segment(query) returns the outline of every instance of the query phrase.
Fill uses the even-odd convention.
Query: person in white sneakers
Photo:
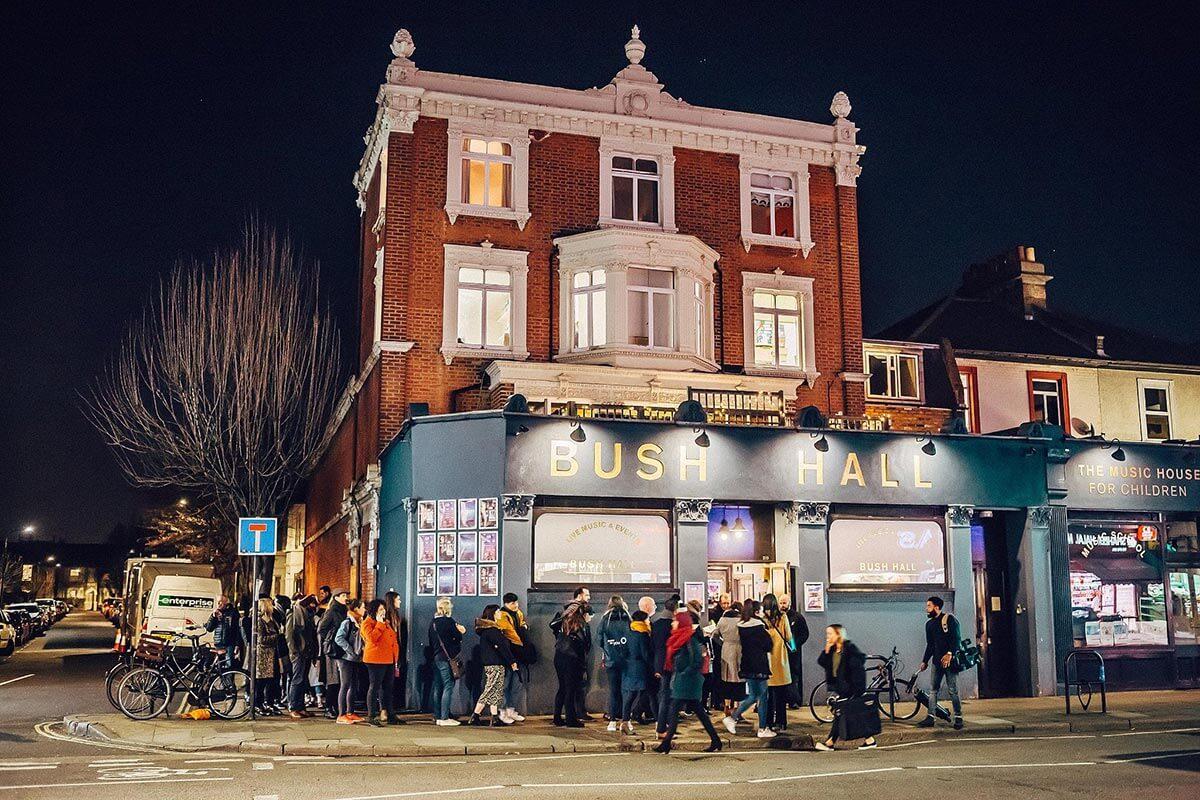
[[[525,717],[518,713],[517,707],[520,688],[529,675],[528,665],[534,661],[534,650],[530,644],[530,634],[525,617],[520,607],[519,597],[514,593],[510,592],[503,595],[501,607],[495,618],[496,625],[507,638],[515,658],[517,667],[506,672],[504,687],[504,707],[501,713],[501,719],[509,724],[524,721]]]
[[[723,724],[731,734],[736,734],[736,723],[745,721],[743,715],[752,706],[757,706],[758,726],[757,736],[764,739],[776,737],[776,732],[769,726],[770,710],[768,683],[770,676],[770,657],[773,647],[773,642],[759,613],[762,606],[756,601],[747,599],[742,605],[741,620],[738,624],[738,638],[740,646],[740,656],[739,677],[745,680],[747,694],[734,711],[723,719]]]

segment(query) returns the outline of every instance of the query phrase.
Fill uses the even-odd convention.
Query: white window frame
[[[679,338],[677,330],[681,325],[678,318],[676,292],[677,281],[673,270],[668,268],[649,267],[641,265],[630,265],[631,268],[645,269],[649,272],[664,272],[671,275],[671,288],[627,285],[626,303],[629,303],[629,294],[644,294],[648,329],[648,345],[631,345],[654,350],[673,350],[675,341]],[[669,341],[665,344],[656,343],[654,335],[655,323],[655,295],[668,296]],[[631,332],[627,326],[626,335],[627,341]]]
[[[373,283],[374,289],[373,328],[373,344],[378,346],[382,339],[383,305],[384,267],[384,252],[382,247],[377,253],[374,269]]]
[[[674,165],[675,159],[673,146],[612,137],[602,137],[599,145],[600,177],[600,212],[598,223],[600,227],[626,227],[674,233],[678,230],[675,224]],[[615,155],[655,160],[658,165],[659,201],[659,224],[613,219],[613,173],[612,160]]]
[[[571,317],[570,324],[570,351],[575,352],[583,352],[605,346],[609,339],[607,313],[605,317],[605,341],[601,343],[594,342],[594,316],[595,296],[599,294],[605,297],[605,307],[607,311],[607,276],[601,267],[590,269],[580,269],[570,274],[569,284],[570,298],[569,313]],[[584,296],[587,310],[586,327],[588,344],[585,348],[577,346],[575,342],[574,331],[577,320],[575,313],[575,298]],[[594,277],[590,277],[590,284],[585,287],[575,287],[574,282],[574,277],[579,274],[593,274],[598,272],[605,275],[605,283],[597,284]]]
[[[528,251],[496,249],[488,240],[477,246],[444,244],[443,333],[441,352],[447,366],[457,357],[492,359],[496,358],[522,360],[529,358],[527,346],[527,300]],[[458,343],[458,307],[459,271],[463,268],[506,271],[511,275],[510,288],[512,293],[511,316],[511,346],[507,348],[469,346]]]
[[[742,155],[739,160],[741,192],[741,238],[744,249],[748,252],[753,245],[787,248],[800,250],[805,259],[815,244],[812,235],[809,172],[809,162],[774,160]],[[792,180],[794,196],[793,208],[795,237],[788,237],[754,233],[752,227],[751,191],[751,176],[754,172],[787,177]]]
[[[561,237],[553,240],[558,252],[558,341],[555,359],[559,361],[657,369],[661,370],[719,372],[715,359],[713,334],[715,263],[720,255],[695,237],[629,228],[609,228]],[[629,343],[629,303],[628,272],[630,268],[664,269],[673,272],[672,339],[670,348],[648,347]],[[583,350],[574,349],[574,326],[573,277],[577,272],[603,269],[605,276],[605,344]],[[697,331],[695,321],[698,311],[692,302],[683,302],[680,298],[702,301],[708,322],[702,331]]]
[[[1167,439],[1173,438],[1175,428],[1173,414],[1174,404],[1172,394],[1172,381],[1164,379],[1153,379],[1137,378],[1137,384],[1139,415],[1142,441],[1158,442],[1166,440],[1152,439],[1148,436],[1147,416],[1152,415],[1159,417],[1165,416],[1167,424]],[[1156,389],[1164,391],[1167,402],[1167,412],[1148,411],[1145,402],[1145,389]]]
[[[813,279],[809,277],[788,275],[778,268],[774,273],[757,273],[743,272],[743,333],[744,355],[743,370],[746,374],[768,376],[785,376],[803,378],[811,387],[820,375],[816,363]],[[753,331],[754,317],[754,292],[793,295],[797,297],[800,320],[801,342],[801,364],[797,367],[786,367],[759,365],[755,364]]]
[[[864,383],[865,395],[870,401],[912,404],[922,404],[924,397],[923,353],[918,351],[872,346],[864,349],[864,372],[868,377]],[[873,356],[887,358],[889,393],[895,379],[898,384],[899,369],[898,365],[901,358],[910,358],[915,361],[916,371],[916,396],[906,396],[891,393],[883,395],[873,394],[870,389],[870,368],[868,359]]]
[[[525,126],[482,120],[451,119],[448,125],[446,202],[445,209],[452,226],[461,215],[514,221],[522,231],[531,217],[528,194],[529,173],[529,128]],[[467,204],[462,196],[462,162],[464,157],[463,142],[468,139],[481,139],[504,142],[510,146],[512,170],[510,192],[511,208]]]
[[[1066,418],[1066,406],[1063,399],[1063,378],[1056,378],[1028,376],[1031,405],[1035,405],[1038,397],[1042,397],[1044,409],[1050,406],[1046,398],[1055,398],[1054,404],[1059,410],[1060,424],[1064,429],[1068,427],[1069,422]],[[1039,389],[1035,386],[1038,382],[1055,384],[1055,388],[1053,392]],[[1043,420],[1048,424],[1053,424],[1047,420]]]

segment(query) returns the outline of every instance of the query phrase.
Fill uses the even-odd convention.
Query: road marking
[[[0,766],[0,771],[14,771],[35,770],[58,769],[58,764],[46,764],[44,765],[4,765]]]
[[[659,782],[624,782],[602,783],[527,783],[519,784],[523,788],[614,788],[637,787],[672,786],[722,786],[733,785],[734,781],[663,781]]]
[[[1182,728],[1163,730],[1141,731],[1118,733],[1101,734],[1104,738],[1113,737],[1121,737],[1147,735],[1157,735],[1175,733],[1184,733],[1200,731],[1200,728],[1194,727]]]
[[[274,770],[274,763],[268,761],[268,762],[257,761],[253,763],[253,769],[258,771],[269,770]]]
[[[14,678],[0,682],[0,686],[4,686],[22,680],[32,677],[34,677],[36,673],[31,673]]]
[[[334,800],[386,800],[390,798],[399,798],[450,794],[462,792],[492,791],[506,789],[504,785],[492,785],[486,786],[467,787],[452,789],[430,790],[388,794],[367,796],[337,798]]]
[[[397,761],[376,759],[372,761],[350,760],[335,758],[326,758],[322,760],[305,761],[296,756],[296,760],[283,761],[284,766],[308,766],[317,765],[340,766],[346,765],[365,766],[408,766],[412,765],[431,766],[450,764],[468,764],[466,760]],[[522,759],[497,759],[506,761]]]
[[[182,763],[189,764],[208,764],[231,763],[239,763],[246,760],[243,758],[219,758],[215,759],[204,759],[186,760]]]
[[[482,764],[491,763],[550,760],[562,759],[624,756],[631,755],[631,753],[593,753],[589,754],[567,754],[498,758],[482,759],[477,762]]]
[[[224,781],[233,781],[234,777],[206,777],[202,778],[177,778],[138,780],[104,781],[40,784],[14,785],[0,785],[0,791],[22,790],[28,789],[100,786],[107,786],[125,784],[151,784],[189,782]]]
[[[903,767],[888,767],[860,770],[844,771],[764,778],[748,780],[747,783],[764,783],[832,777],[889,772],[899,771],[903,771]]]
[[[1119,764],[1175,758],[1200,754],[1200,750],[1193,750],[1182,752],[1147,756],[1135,757],[1124,759],[1109,759],[1102,763],[1110,764]]]
[[[901,748],[934,743],[939,740],[930,739],[928,740],[924,740],[881,746],[876,749],[892,749]]]
[[[178,755],[178,753],[148,746],[134,746],[106,741],[104,742],[58,733],[53,730],[53,727],[63,725],[60,721],[39,723],[33,727],[36,732],[43,737],[59,741],[66,742],[112,750],[130,752],[171,755]]]
[[[1098,764],[1093,761],[1080,761],[1078,762],[1054,762],[1007,764],[985,764],[963,765],[930,765],[916,766],[915,769],[922,770],[972,769],[1022,768],[1076,766],[1089,766]]]
[[[253,800],[278,800],[279,795],[255,795]]]

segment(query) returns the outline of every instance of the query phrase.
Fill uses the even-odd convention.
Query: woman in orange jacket
[[[387,609],[383,600],[375,599],[368,603],[361,629],[363,644],[362,660],[368,670],[369,684],[367,696],[368,724],[379,726],[388,724],[389,720],[387,709],[391,709],[393,679],[399,656],[398,637],[387,620]]]

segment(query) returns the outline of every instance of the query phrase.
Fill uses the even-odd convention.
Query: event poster
[[[456,533],[453,531],[442,531],[437,533],[437,548],[438,552],[437,561],[440,563],[453,562],[456,560]]]
[[[476,565],[468,565],[460,564],[457,568],[457,595],[462,596],[474,596],[478,593],[477,588],[478,569]]]
[[[454,564],[448,565],[439,565],[437,569],[436,595],[453,595],[455,592],[456,573]]]
[[[475,562],[477,558],[478,543],[476,531],[460,531],[457,535],[457,560],[460,562]]]
[[[478,560],[481,562],[498,562],[498,539],[499,533],[495,530],[484,530],[479,532],[479,556]]]
[[[457,505],[456,500],[450,499],[445,500],[437,500],[437,507],[438,511],[437,524],[438,530],[454,530],[457,526],[456,507]]]
[[[417,594],[420,596],[431,596],[435,594],[436,585],[435,582],[435,566],[419,566],[417,572]]]
[[[417,527],[418,531],[432,531],[436,530],[436,501],[430,500],[418,501],[417,508]]]
[[[821,612],[825,611],[825,595],[823,582],[804,582],[803,587],[803,608],[804,612]]]
[[[417,535],[418,551],[417,560],[419,564],[429,564],[436,563],[437,559],[436,533],[420,533]]]
[[[493,529],[498,527],[498,498],[492,497],[479,499],[479,527],[483,529]]]
[[[458,499],[458,527],[472,529],[477,527],[478,517],[478,501],[474,498]]]
[[[484,564],[479,566],[479,596],[494,596],[499,595],[499,568],[498,564]]]

